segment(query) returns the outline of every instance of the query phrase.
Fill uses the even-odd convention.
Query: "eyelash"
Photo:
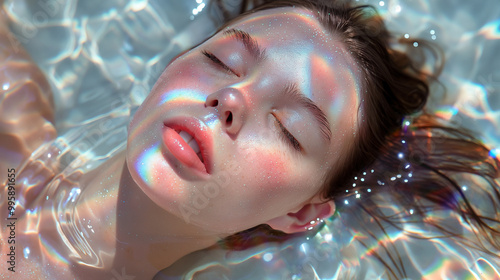
[[[294,137],[283,125],[279,119],[273,114],[280,129],[282,133],[278,133],[281,140],[282,140],[288,144],[294,149],[299,152],[301,151],[301,147],[300,144]]]
[[[301,151],[301,147],[300,144],[286,128],[285,128],[277,117],[273,115],[275,117],[276,121],[279,126],[282,133],[278,133],[281,140],[282,140],[288,144],[294,149],[297,151]],[[236,75],[236,76],[241,77],[237,74],[213,54],[203,49],[202,54],[205,56],[213,62],[218,65],[222,67],[226,71]]]
[[[240,77],[240,75],[236,73],[224,63],[220,60],[213,54],[212,53],[205,50],[202,50],[202,54],[216,64],[220,66],[225,70],[230,73],[235,75],[238,77]]]

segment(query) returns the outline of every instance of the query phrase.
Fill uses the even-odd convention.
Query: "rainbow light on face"
[[[150,148],[144,150],[139,156],[137,162],[134,163],[137,172],[143,181],[147,184],[151,184],[150,179],[154,177],[153,176],[152,171],[154,170],[150,165],[154,160],[155,153],[156,154],[161,153],[160,148],[160,144],[159,142],[155,142]]]
[[[311,58],[311,63],[314,73],[311,71],[311,76],[320,78],[321,79],[326,79],[335,80],[336,82],[333,89],[321,89],[330,92],[335,95],[335,97],[328,110],[333,115],[335,119],[339,117],[342,112],[344,112],[343,108],[348,108],[349,105],[354,105],[359,104],[360,97],[359,94],[359,87],[357,82],[353,83],[354,87],[349,89],[350,91],[354,91],[354,94],[343,92],[338,92],[338,90],[348,85],[348,82],[357,80],[353,70],[348,65],[336,64],[338,66],[333,68],[330,61],[330,64],[327,60],[327,58],[332,56],[326,53],[324,54],[315,56]],[[354,104],[346,104],[349,96],[357,96],[352,100]],[[338,68],[336,67],[342,67],[345,72],[335,71]]]
[[[171,101],[179,102],[190,101],[190,102],[194,101],[197,102],[204,103],[206,99],[206,97],[202,92],[198,91],[194,91],[191,89],[176,89],[163,94],[162,95],[161,100],[159,105],[162,105],[168,102],[173,102]]]
[[[336,120],[345,110],[345,109],[360,103],[360,95],[359,78],[354,72],[358,69],[353,69],[350,65],[350,60],[355,63],[353,59],[348,53],[344,51],[344,44],[339,41],[334,39],[334,35],[327,33],[326,36],[322,36],[322,40],[326,43],[330,43],[331,46],[329,50],[320,49],[320,53],[311,57],[308,69],[303,69],[307,72],[310,82],[314,78],[318,80],[329,80],[335,82],[333,88],[324,88],[319,90],[330,92],[334,97],[326,113],[330,113]],[[352,85],[348,82],[352,82],[353,87],[349,87],[348,90],[353,92],[339,91],[347,86]],[[348,105],[349,100],[348,96],[356,96]],[[311,97],[313,93],[309,93],[308,96]],[[307,86],[311,89],[311,84]],[[303,93],[307,92],[304,88]],[[342,69],[342,71],[337,70]]]

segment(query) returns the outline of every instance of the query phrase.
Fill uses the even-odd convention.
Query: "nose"
[[[223,127],[229,134],[236,136],[240,130],[243,124],[246,112],[246,104],[245,99],[241,92],[234,88],[225,88],[209,95],[206,100],[205,105],[207,107],[214,107],[218,113],[220,119]]]

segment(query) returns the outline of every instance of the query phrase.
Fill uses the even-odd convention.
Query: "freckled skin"
[[[298,210],[316,197],[325,174],[336,162],[336,156],[343,151],[352,140],[357,121],[359,69],[341,43],[318,23],[313,12],[289,7],[258,12],[229,26],[250,33],[266,51],[266,60],[260,63],[255,62],[239,41],[226,37],[220,32],[202,44],[179,57],[167,67],[150,94],[136,113],[129,129],[127,160],[132,177],[147,196],[162,208],[182,218],[181,205],[193,210],[194,201],[202,205],[203,201],[199,199],[205,188],[211,189],[213,184],[219,184],[216,196],[208,198],[208,203],[190,217],[190,222],[216,234],[224,235],[246,229]],[[213,175],[207,180],[188,180],[180,177],[162,156],[161,126],[166,119],[179,116],[196,117],[208,125],[213,141]],[[302,94],[313,100],[327,115],[332,133],[331,143],[323,142],[319,127],[314,118],[306,109],[281,96],[281,91],[288,83],[295,83]],[[280,119],[285,127],[300,143],[302,152],[295,151],[277,126],[276,118]],[[225,70],[202,54],[203,50],[209,51],[239,76]],[[234,170],[227,166],[235,166],[240,172],[233,172],[229,177],[227,185],[222,186],[215,179]],[[139,157],[142,152],[151,147],[157,149],[146,160]],[[147,171],[142,173],[132,167],[144,164]],[[228,111],[232,113],[232,124],[226,121]],[[215,99],[218,105],[212,105]]]

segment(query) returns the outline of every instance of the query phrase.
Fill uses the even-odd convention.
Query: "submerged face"
[[[338,157],[347,151],[354,138],[359,102],[359,71],[343,44],[320,25],[311,11],[288,7],[261,11],[245,17],[218,33],[208,40],[175,60],[166,68],[148,97],[136,113],[130,125],[127,155],[128,166],[134,179],[146,194],[162,208],[209,231],[224,234],[243,230],[298,210],[318,194],[326,175],[337,162]],[[202,163],[197,157],[198,147],[201,151]]]

